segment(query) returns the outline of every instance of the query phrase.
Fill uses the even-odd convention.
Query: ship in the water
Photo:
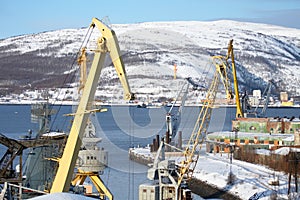
[[[31,105],[31,121],[34,123],[39,123],[39,131],[34,135],[31,129],[28,134],[21,136],[19,140],[11,139],[1,134],[1,143],[9,148],[0,161],[0,181],[2,184],[6,182],[10,186],[14,186],[6,194],[10,200],[17,193],[20,198],[28,198],[46,193],[50,191],[57,172],[59,160],[62,156],[69,135],[61,130],[51,130],[51,118],[56,112],[47,100],[47,94],[45,100],[46,101]],[[97,136],[97,132],[95,124],[98,123],[96,113],[91,113],[88,118],[82,138],[82,144],[79,151],[75,167],[71,190],[75,193],[84,193],[88,196],[94,196],[92,184],[84,184],[85,179],[82,179],[82,172],[93,172],[96,174],[102,174],[108,163],[108,152],[98,144],[103,140]],[[80,83],[78,89],[78,94],[83,90],[86,77],[85,73],[81,75]],[[17,157],[20,158],[17,165],[14,164]],[[76,114],[67,114],[66,116],[74,117]],[[23,165],[23,158],[26,158],[24,166]],[[73,110],[77,109],[77,106],[74,106]],[[78,99],[73,100],[78,102]]]
[[[4,135],[1,135],[1,144],[7,147],[7,150],[1,159],[0,164],[0,179],[1,183],[15,184],[19,186],[29,187],[24,190],[19,190],[18,197],[28,196],[23,193],[32,194],[36,194],[35,190],[40,190],[42,191],[48,187],[49,183],[53,178],[55,172],[56,164],[55,162],[47,160],[46,158],[52,156],[58,157],[61,153],[65,143],[67,136],[64,132],[52,131],[48,128],[50,127],[51,115],[55,113],[49,106],[48,102],[46,100],[45,102],[33,105],[31,110],[32,120],[39,123],[39,132],[34,136],[32,130],[29,130],[27,135],[21,136],[20,139],[15,139],[9,138]],[[9,193],[7,195],[13,195],[19,189],[15,188],[11,188]],[[23,159],[26,161],[23,167]],[[32,190],[28,189],[32,187]]]
[[[39,123],[39,131],[34,136],[32,130],[29,130],[27,134],[22,136],[17,140],[9,138],[4,135],[1,135],[1,144],[5,145],[8,149],[0,161],[0,179],[1,183],[7,182],[12,186],[12,191],[8,194],[9,198],[13,198],[14,194],[17,194],[23,198],[29,198],[35,196],[40,195],[45,191],[49,191],[59,163],[54,160],[61,157],[68,135],[64,132],[58,130],[54,131],[50,129],[51,119],[51,115],[56,113],[47,101],[32,105],[31,110],[31,119],[33,123]],[[95,116],[91,116],[91,120],[88,120],[83,139],[83,143],[76,163],[76,168],[86,169],[87,171],[92,169],[101,172],[104,170],[108,162],[108,153],[105,149],[100,147],[101,138],[97,137],[96,129],[92,121],[95,123]],[[87,191],[92,194],[92,185],[86,185]],[[23,187],[22,192],[18,192],[17,186]],[[23,164],[23,158],[26,162]]]

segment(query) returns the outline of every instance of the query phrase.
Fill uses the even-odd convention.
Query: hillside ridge
[[[227,45],[230,39],[234,40],[234,49],[239,83],[241,91],[246,90],[251,93],[254,88],[263,90],[269,80],[273,79],[276,84],[272,93],[278,93],[285,90],[292,96],[300,96],[300,30],[271,25],[223,20],[206,22],[194,21],[160,22],[149,22],[133,24],[115,24],[111,25],[117,35],[130,84],[134,92],[157,96],[161,95],[172,96],[180,87],[185,78],[190,77],[199,82],[205,82],[209,58],[213,55],[226,54]],[[6,95],[12,93],[20,93],[25,90],[48,88],[70,87],[76,80],[74,76],[74,68],[76,68],[76,57],[88,28],[79,29],[66,29],[12,37],[0,40],[0,67],[2,72],[0,76],[0,95]],[[108,59],[106,66],[102,72],[100,84],[103,93],[113,90],[117,92],[121,89],[113,68]],[[96,40],[99,35],[99,31],[94,31],[88,48],[95,48]],[[173,65],[177,64],[177,80],[173,79]]]

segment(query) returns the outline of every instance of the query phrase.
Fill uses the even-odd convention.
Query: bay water
[[[102,138],[100,146],[109,151],[108,166],[101,177],[105,184],[110,189],[116,200],[138,200],[138,188],[140,184],[148,182],[147,175],[147,171],[148,167],[129,160],[128,155],[128,149],[132,147],[143,146],[149,145],[158,133],[162,137],[165,133],[166,129],[165,124],[165,116],[170,107],[152,108],[138,108],[134,106],[105,106],[109,111],[98,113],[92,115],[92,120],[96,126],[97,136]],[[17,139],[26,134],[31,130],[36,134],[40,126],[36,123],[32,123],[31,118],[31,105],[0,105],[0,132],[8,137]],[[235,118],[235,108],[229,107],[221,107],[213,110],[209,131],[214,131],[231,130],[231,120]],[[62,130],[67,133],[70,129],[71,125],[72,117],[65,117],[64,114],[68,114],[72,112],[72,106],[52,106],[58,112],[51,117],[51,130]],[[185,107],[182,114],[179,128],[183,133],[183,139],[188,139],[191,133],[200,110],[200,107]],[[293,117],[291,116],[300,117],[300,108],[284,108],[268,108],[265,116]],[[0,155],[2,156],[6,150],[5,146],[0,145]],[[200,197],[195,196],[195,199],[200,199]]]

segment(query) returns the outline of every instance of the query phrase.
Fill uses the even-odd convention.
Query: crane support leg
[[[109,200],[113,200],[113,196],[109,189],[106,186],[103,182],[98,174],[93,172],[85,172],[80,170],[76,175],[72,182],[73,187],[74,186],[78,185],[82,185],[87,177],[88,177],[92,180],[93,184],[97,190],[100,195],[100,199],[102,200],[106,199],[106,196]]]
[[[90,177],[97,190],[100,194],[105,194],[105,195],[109,200],[113,200],[113,196],[109,189],[107,188],[99,176],[100,175],[90,175]]]

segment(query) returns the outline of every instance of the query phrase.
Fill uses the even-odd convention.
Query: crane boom
[[[228,49],[226,57],[217,55],[218,56],[212,56],[213,62],[216,66],[216,70],[219,72],[222,83],[223,83],[226,94],[226,97],[229,101],[229,99],[233,99],[235,93],[236,113],[236,118],[244,117],[244,113],[243,113],[240,101],[238,84],[236,70],[232,42],[233,44],[233,40],[230,40],[228,45]],[[231,71],[233,77],[234,95],[231,88],[231,85],[229,77],[229,71]],[[231,67],[228,62],[229,58],[231,61]]]
[[[179,170],[179,174],[177,184],[180,185],[185,175],[187,175],[187,178],[191,178],[192,174],[194,170],[192,170],[190,170],[190,166],[193,169],[196,165],[198,160],[198,156],[194,159],[195,152],[198,145],[198,144],[202,144],[206,136],[205,134],[207,131],[209,124],[211,115],[212,107],[214,104],[219,84],[219,77],[218,72],[215,72],[212,82],[206,96],[206,98],[199,114],[192,133],[191,135],[184,153],[185,160],[181,162]]]
[[[191,178],[195,167],[198,160],[199,154],[195,155],[196,150],[199,144],[201,145],[204,141],[206,136],[210,121],[212,109],[214,105],[216,96],[218,89],[219,83],[222,82],[224,86],[226,93],[226,97],[232,100],[233,96],[228,75],[228,71],[230,68],[228,61],[229,57],[231,59],[232,67],[232,71],[234,79],[234,87],[235,91],[237,108],[236,117],[242,117],[243,113],[241,109],[238,92],[238,87],[235,69],[233,50],[232,44],[233,40],[230,40],[228,47],[228,52],[226,57],[222,56],[212,56],[213,64],[215,65],[216,69],[214,76],[204,101],[188,143],[186,148],[184,154],[185,159],[180,163],[179,167],[178,180],[177,182],[179,186],[186,175],[187,179]]]
[[[267,85],[264,91],[263,92],[262,97],[265,97],[266,94],[266,98],[264,104],[264,105],[260,113],[257,112],[259,111],[257,111],[260,104],[260,102],[259,102],[254,110],[254,112],[257,118],[258,117],[265,117],[266,110],[268,106],[271,92],[272,86],[274,84],[273,80],[269,80]]]
[[[91,27],[97,27],[100,31],[102,35],[97,42],[97,48],[94,52],[94,57],[91,68],[84,87],[83,93],[78,106],[70,132],[63,154],[59,162],[59,166],[54,180],[51,188],[50,193],[61,192],[68,192],[79,151],[80,147],[82,143],[82,139],[89,115],[89,111],[91,108],[98,82],[104,64],[106,53],[109,53],[118,75],[118,76],[125,91],[125,99],[130,100],[135,96],[131,94],[123,62],[120,55],[120,51],[117,38],[114,31],[96,18],[92,19]]]
[[[181,113],[183,113],[183,111],[185,104],[189,87],[189,86],[188,82],[185,82],[182,86],[176,98],[168,112],[166,116],[166,122],[167,132],[169,132],[171,141],[172,143],[174,139],[177,134],[178,129],[181,121]],[[181,101],[179,108],[174,115],[172,115],[172,111],[174,107],[178,101]]]
[[[94,18],[93,17],[91,26],[96,26],[100,31],[102,35],[101,39],[100,37],[99,45],[105,45],[104,49],[106,48],[109,53],[110,56],[116,71],[125,93],[125,99],[127,100],[134,99],[134,95],[131,92],[128,82],[125,69],[125,66],[121,57],[121,54],[119,45],[118,40],[115,33],[112,29],[96,18]],[[102,43],[101,40],[105,40]]]

